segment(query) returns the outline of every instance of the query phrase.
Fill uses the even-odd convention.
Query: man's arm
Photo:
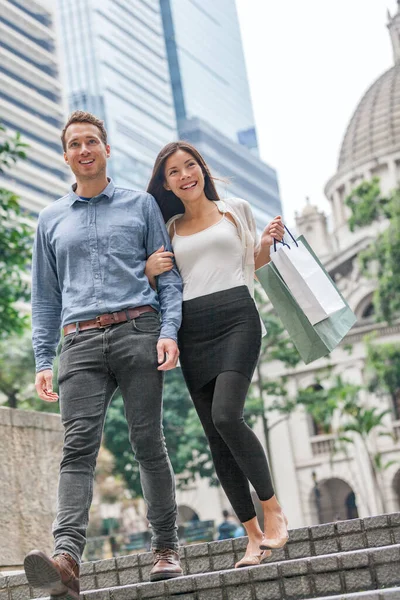
[[[32,314],[32,339],[37,372],[51,369],[60,337],[61,313],[62,301],[56,267],[56,261],[54,253],[47,240],[43,219],[40,216],[35,237],[32,262],[32,290],[31,294]]]
[[[181,325],[182,311],[182,281],[175,264],[172,269],[157,276],[157,289],[159,298],[162,320],[160,339],[166,338],[177,341],[177,333]],[[147,225],[146,248],[147,256],[151,255],[163,245],[167,252],[172,250],[170,241],[162,216],[161,212],[153,197],[148,194],[147,212],[146,217]]]

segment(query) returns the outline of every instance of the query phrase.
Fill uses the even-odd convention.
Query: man
[[[229,539],[235,537],[235,532],[237,528],[237,523],[234,523],[230,516],[229,512],[225,508],[222,512],[223,520],[218,527],[218,540],[222,540]]]
[[[60,411],[65,433],[58,492],[57,514],[53,527],[55,550],[52,559],[36,549],[25,557],[25,570],[30,586],[48,589],[51,596],[63,594],[74,598],[79,596],[79,564],[85,544],[89,510],[92,499],[93,476],[107,408],[118,386],[123,396],[131,443],[140,467],[141,482],[153,536],[154,565],[150,575],[151,581],[183,575],[179,564],[174,479],[165,445],[162,428],[162,394],[163,372],[176,366],[179,354],[176,339],[181,320],[182,282],[175,267],[158,278],[157,293],[152,289],[144,272],[147,257],[162,246],[171,247],[158,205],[149,194],[118,187],[106,176],[106,165],[110,150],[103,122],[89,113],[76,111],[69,119],[61,135],[65,159],[77,180],[68,194],[43,210],[40,214],[34,248],[32,271],[32,310],[33,344],[36,361],[36,390],[42,401],[55,402],[59,399],[52,387],[52,363],[62,327],[64,334],[59,366]]]

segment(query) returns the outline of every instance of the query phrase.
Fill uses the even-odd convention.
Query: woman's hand
[[[173,253],[164,250],[164,246],[161,246],[158,250],[153,253],[147,260],[145,268],[145,274],[148,278],[151,286],[156,290],[156,281],[155,277],[165,272],[169,271],[173,268],[174,264],[173,259]]]
[[[272,244],[274,239],[278,241],[282,240],[285,232],[284,227],[281,216],[276,216],[265,228],[262,234],[261,239],[261,247],[269,249]]]
[[[266,226],[262,234],[261,239],[261,246],[257,255],[255,255],[255,270],[270,262],[270,249],[273,242],[275,238],[278,242],[282,240],[285,232],[284,227],[281,216],[277,216]]]

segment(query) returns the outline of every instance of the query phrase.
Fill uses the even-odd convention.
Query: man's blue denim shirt
[[[34,246],[32,270],[32,318],[33,344],[37,371],[51,368],[60,336],[60,328],[67,324],[92,319],[101,314],[115,312],[131,307],[150,305],[160,312],[162,321],[160,337],[177,340],[177,333],[181,323],[182,281],[176,267],[157,278],[157,292],[152,289],[144,272],[147,258],[164,244],[165,249],[171,251],[171,245],[159,207],[153,197],[146,193],[118,187],[111,180],[101,194],[89,200],[83,200],[75,193],[73,185],[68,194],[45,208],[39,217]]]

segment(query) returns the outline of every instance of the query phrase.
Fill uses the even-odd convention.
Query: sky
[[[330,206],[324,195],[325,184],[336,172],[339,151],[347,125],[363,94],[382,73],[393,65],[392,47],[387,26],[387,9],[393,14],[397,11],[397,0],[236,0],[260,150],[261,158],[277,170],[284,215],[287,223],[293,224],[295,211],[301,212],[307,195],[312,203],[329,214]]]

